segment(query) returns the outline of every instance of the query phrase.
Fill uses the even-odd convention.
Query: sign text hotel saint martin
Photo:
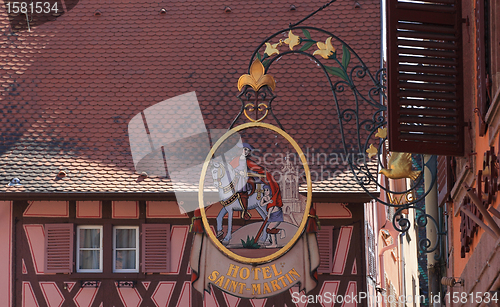
[[[293,286],[300,285],[301,290],[310,291],[317,286],[317,269],[320,263],[316,232],[317,228],[315,215],[311,210],[312,184],[308,165],[304,154],[293,138],[280,128],[261,121],[268,115],[272,99],[262,101],[262,91],[271,96],[275,86],[274,78],[264,74],[264,67],[259,59],[251,64],[250,75],[242,75],[238,82],[238,89],[253,93],[256,102],[244,105],[243,112],[250,122],[232,128],[214,144],[203,165],[199,187],[199,208],[196,212],[193,224],[195,235],[191,257],[191,264],[193,271],[193,287],[202,293],[216,287],[234,296],[245,298],[266,298],[288,290]],[[207,207],[205,199],[214,199],[208,194],[218,194],[218,201]],[[298,195],[299,184],[307,188],[307,196]],[[254,150],[268,157],[262,161],[253,154]],[[305,182],[299,183],[297,173],[305,174]],[[206,217],[212,212],[218,212],[216,219]],[[262,113],[261,117],[252,117],[250,112]],[[233,219],[238,219],[240,227],[233,225]],[[291,195],[295,195],[293,203],[289,201]]]

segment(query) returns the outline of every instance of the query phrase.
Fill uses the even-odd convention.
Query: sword
[[[268,218],[267,216],[263,223],[258,232],[255,238],[255,242],[257,242],[261,235],[266,224],[268,220]]]

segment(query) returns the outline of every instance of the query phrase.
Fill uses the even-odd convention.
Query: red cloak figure
[[[272,201],[266,210],[273,206],[282,207],[283,205],[279,186],[270,172],[253,161],[248,158],[251,152],[254,148],[248,143],[242,143],[243,151],[242,155],[233,159],[230,163],[237,175],[243,180],[247,176],[247,182],[238,191],[243,209],[242,217],[247,221],[251,217],[247,210],[248,204],[248,197],[255,192],[256,184],[257,182],[261,182],[270,187],[272,192]],[[246,163],[242,161],[246,159]]]

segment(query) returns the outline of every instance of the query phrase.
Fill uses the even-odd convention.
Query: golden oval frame
[[[312,198],[312,185],[309,167],[307,161],[303,152],[299,146],[292,137],[280,128],[267,123],[255,122],[250,122],[238,126],[228,131],[214,144],[206,158],[201,172],[198,195],[199,205],[203,224],[206,232],[214,245],[227,256],[234,260],[248,264],[260,264],[269,262],[280,257],[284,254],[289,251],[303,233],[307,222],[310,210]],[[225,140],[235,133],[250,128],[264,128],[276,132],[286,139],[294,148],[299,155],[305,171],[307,184],[307,197],[304,215],[297,231],[289,242],[278,251],[268,256],[257,258],[250,258],[238,255],[227,248],[217,239],[211,230],[206,215],[203,196],[205,178],[209,163],[215,152]]]

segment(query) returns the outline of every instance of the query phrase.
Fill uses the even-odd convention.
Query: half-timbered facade
[[[175,204],[158,201],[137,202],[129,201],[56,201],[14,201],[12,215],[14,222],[12,247],[16,254],[12,261],[14,282],[12,286],[14,306],[105,306],[109,304],[128,306],[276,306],[293,305],[296,300],[310,299],[295,289],[267,299],[241,299],[214,288],[211,294],[206,293],[204,298],[191,288],[191,270],[189,264],[192,235],[189,231],[191,219],[186,215],[167,208],[176,208]],[[317,203],[317,207],[322,226],[318,233],[321,261],[318,287],[306,295],[357,294],[366,288],[363,222],[363,204]],[[139,242],[135,250],[139,264],[135,272],[123,272],[112,256],[117,252],[116,229],[137,229],[136,235]],[[82,251],[83,229],[90,229],[99,233],[94,239],[93,246],[102,256],[102,262],[98,263],[100,255],[96,257],[96,267],[89,268]],[[358,306],[366,305],[367,299],[363,299]]]

